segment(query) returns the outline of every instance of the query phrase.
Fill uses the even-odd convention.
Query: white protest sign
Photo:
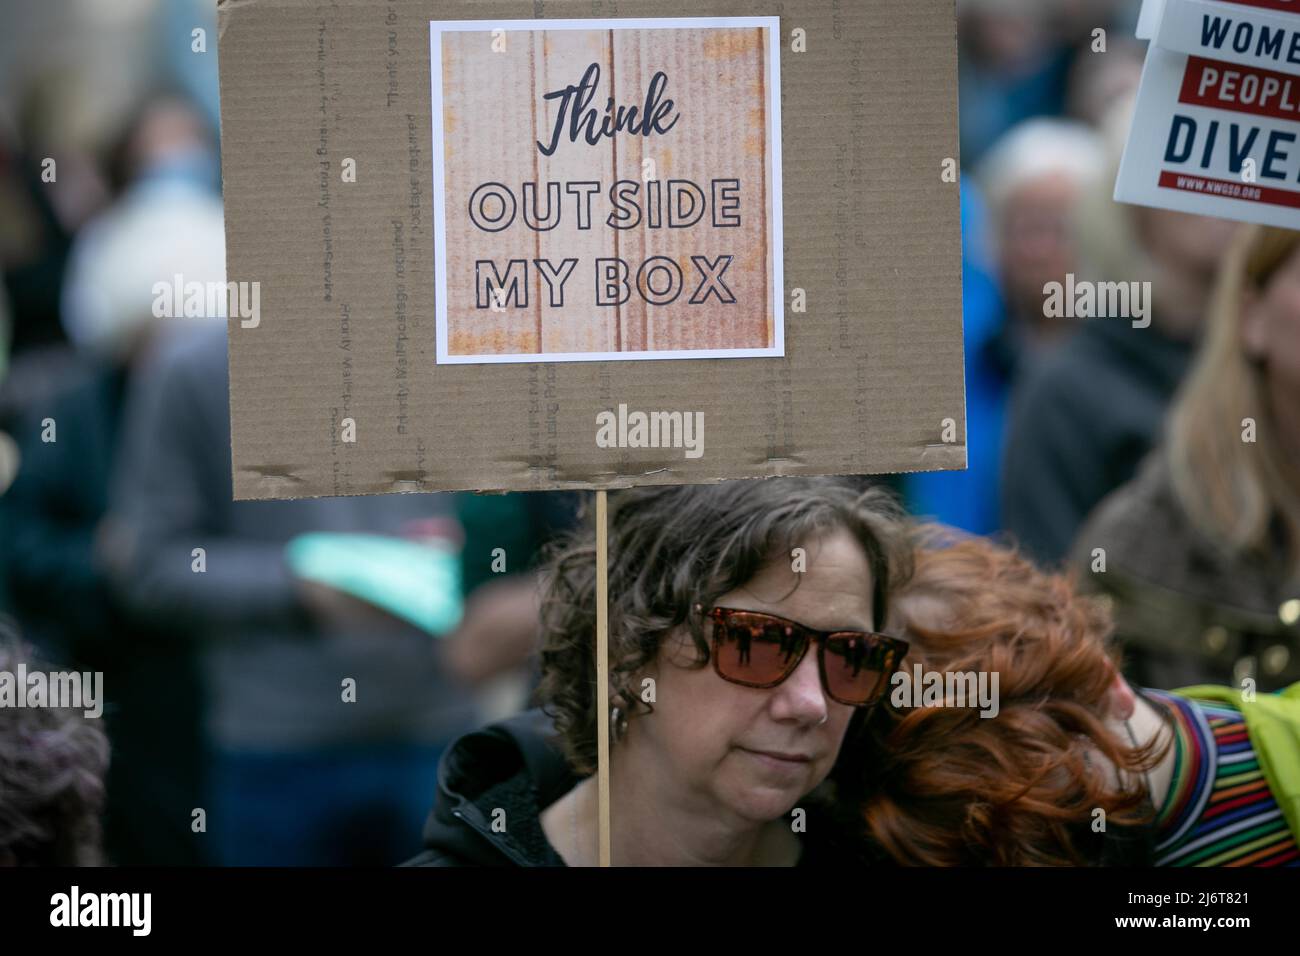
[[[1154,39],[1164,8],[1164,0],[1144,0],[1136,29],[1136,36],[1140,39],[1150,40]]]
[[[1226,4],[1220,0],[1167,0],[1155,37],[1155,44],[1166,50],[1264,69],[1300,70],[1300,16],[1253,9],[1240,4]]]
[[[1137,107],[1114,195],[1119,201],[1291,228],[1300,228],[1300,47],[1300,2],[1281,0],[1148,0],[1139,29],[1153,38],[1143,74]]]

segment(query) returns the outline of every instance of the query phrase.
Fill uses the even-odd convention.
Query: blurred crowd
[[[0,11],[0,610],[42,662],[106,674],[105,730],[112,744],[104,792],[87,785],[77,799],[104,802],[105,856],[110,863],[393,864],[411,855],[435,790],[437,757],[454,738],[493,717],[523,708],[536,677],[537,591],[533,568],[548,540],[572,523],[579,502],[569,495],[406,495],[271,502],[231,502],[225,321],[155,319],[151,289],[157,279],[224,280],[214,5],[208,0],[47,0]],[[1300,679],[1300,263],[1294,235],[1111,201],[1145,49],[1133,39],[1139,0],[958,0],[968,470],[890,478],[911,512],[976,533],[1006,535],[1044,567],[1069,565],[1112,606],[1133,679],[1151,687],[1250,679],[1266,690]],[[441,638],[294,575],[284,549],[308,533],[368,533],[421,541],[433,519],[457,545],[463,622]],[[1047,318],[1043,288],[1070,275],[1081,281],[1151,282],[1152,320],[1143,328],[1121,317]],[[1242,409],[1271,408],[1245,442]],[[356,680],[355,700],[340,700],[340,675]]]

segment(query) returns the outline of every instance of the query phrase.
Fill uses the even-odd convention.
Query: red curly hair
[[[1100,807],[1108,825],[1136,825],[1150,820],[1143,774],[1164,755],[1155,742],[1133,749],[1117,740],[1103,723],[1116,663],[1106,646],[1112,629],[1107,610],[1094,600],[1078,594],[1070,577],[1041,572],[1013,550],[933,526],[921,533],[914,575],[896,599],[897,624],[913,642],[905,670],[920,662],[925,671],[999,674],[999,711],[989,719],[971,707],[882,707],[873,723],[861,811],[869,839],[895,861],[905,865],[1081,865],[1095,860],[1100,840],[1091,825]],[[1099,755],[1128,775],[1095,771]]]

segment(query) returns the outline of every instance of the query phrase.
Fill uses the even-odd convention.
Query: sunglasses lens
[[[734,614],[719,627],[716,651],[717,671],[726,679],[755,686],[772,684],[787,676],[799,658],[801,638],[779,622],[754,618],[744,615]]]
[[[884,683],[884,676],[893,670],[895,655],[893,650],[875,640],[859,635],[835,635],[826,640],[824,652],[824,664],[827,688],[831,695],[842,702],[862,705],[874,703]]]

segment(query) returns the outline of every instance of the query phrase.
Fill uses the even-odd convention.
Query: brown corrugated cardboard
[[[539,490],[822,473],[885,473],[965,467],[958,185],[941,178],[945,160],[958,158],[954,0],[771,1],[433,0],[395,3],[228,0],[219,4],[223,160],[229,281],[260,283],[258,320],[229,320],[234,494],[242,499],[454,489]],[[741,180],[734,272],[722,273],[738,301],[724,305],[720,288],[693,313],[678,302],[660,312],[633,291],[625,305],[594,313],[594,261],[605,256],[638,264],[659,254],[681,267],[685,299],[703,279],[693,249],[718,268],[720,223],[707,221],[696,231],[593,229],[559,238],[516,227],[491,235],[464,224],[464,193],[508,175],[519,199],[523,184],[598,180],[592,218],[609,214],[612,180],[695,179],[712,207],[711,178]],[[443,61],[446,198],[449,353],[510,355],[500,365],[438,362],[430,21],[484,20],[484,29],[446,42],[489,41],[495,20],[780,16],[776,64],[744,28],[700,37],[538,33],[506,32],[500,70]],[[660,65],[682,126],[620,133],[588,147],[601,168],[576,157],[566,129],[546,166],[527,176],[518,143],[551,145],[545,91],[575,83],[588,50],[564,51],[579,42],[596,45],[593,61],[612,66],[617,104],[654,107],[648,87]],[[548,285],[535,268],[528,276],[529,306],[502,298],[476,311],[473,259],[561,259],[579,259],[563,309],[547,302]],[[680,412],[682,425],[704,422],[674,447],[635,447],[641,413]],[[638,349],[771,348],[776,356],[622,360]],[[764,131],[764,84],[780,75],[779,160]],[[606,360],[530,361],[526,354],[592,352],[620,353]],[[711,136],[690,124],[712,109]],[[482,139],[499,118],[498,147]],[[501,89],[499,114],[481,107]],[[776,208],[782,224],[779,242],[768,220]],[[530,164],[549,160],[531,144]],[[590,102],[603,110],[604,88]]]

